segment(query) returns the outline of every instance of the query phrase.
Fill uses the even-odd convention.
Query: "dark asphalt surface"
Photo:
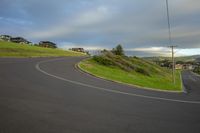
[[[66,57],[64,58],[22,58],[18,59],[6,58],[0,58],[0,133],[200,133],[200,77],[196,76],[190,72],[187,71],[183,72],[183,81],[188,93],[178,93],[160,92],[140,89],[96,78],[81,72],[75,69],[74,65],[84,57]]]

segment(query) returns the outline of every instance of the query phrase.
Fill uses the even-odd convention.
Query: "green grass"
[[[50,56],[54,57],[61,56],[82,56],[86,55],[84,53],[69,51],[67,51],[59,49],[45,48],[36,46],[32,46],[27,44],[21,44],[9,42],[0,41],[0,57],[46,57]]]
[[[108,66],[97,63],[95,60],[91,59],[85,60],[79,63],[79,67],[83,70],[92,74],[99,77],[119,82],[143,87],[156,89],[160,90],[175,91],[182,91],[182,86],[181,82],[182,82],[180,75],[181,71],[176,71],[176,82],[175,86],[172,82],[172,80],[171,71],[167,69],[159,67],[157,65],[145,60],[137,58],[132,58],[131,60],[133,64],[148,72],[150,76],[145,75],[141,73],[134,71],[135,70],[130,71],[126,71],[114,65]]]

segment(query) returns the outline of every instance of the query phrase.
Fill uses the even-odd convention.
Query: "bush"
[[[120,45],[122,44],[120,44],[115,47],[117,48],[113,48],[112,52],[116,55],[123,56],[124,56],[124,51],[122,46]]]
[[[138,68],[135,69],[136,72],[149,76],[151,75],[147,72],[147,71],[143,69],[138,67]]]
[[[100,64],[108,66],[111,65],[113,65],[113,63],[110,59],[103,56],[95,56],[94,55],[93,60]]]
[[[200,74],[200,67],[196,67],[193,71],[194,72]]]
[[[103,51],[105,52],[102,52],[102,55],[96,56],[93,57],[93,60],[98,63],[102,65],[109,66],[114,66],[119,68],[125,71],[129,72],[134,71],[140,73],[144,75],[150,76],[150,73],[146,70],[134,64],[133,59],[130,58],[125,56],[116,55],[111,52],[107,51]]]
[[[134,70],[135,67],[134,64],[131,63],[128,59],[128,57],[124,56],[122,56],[116,55],[111,52],[107,52],[103,54],[112,61],[113,65],[117,66],[122,69],[126,71],[130,71]]]

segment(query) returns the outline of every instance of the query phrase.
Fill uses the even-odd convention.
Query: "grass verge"
[[[50,56],[54,57],[59,56],[82,56],[86,55],[86,54],[78,52],[62,50],[60,49],[44,48],[42,47],[34,46],[23,44],[21,44],[9,42],[0,41],[0,57],[46,57]]]
[[[175,86],[172,82],[172,79],[170,71],[166,69],[166,70],[157,66],[152,66],[150,67],[155,67],[155,69],[159,69],[160,73],[151,73],[151,76],[147,76],[143,74],[139,73],[135,71],[125,71],[115,66],[107,66],[100,64],[96,62],[92,59],[88,59],[81,62],[79,64],[80,69],[93,75],[98,77],[110,80],[117,82],[124,83],[130,85],[137,86],[148,89],[154,89],[158,90],[165,91],[182,92],[182,86],[181,71],[176,71],[176,82]],[[138,61],[141,59],[137,59]]]

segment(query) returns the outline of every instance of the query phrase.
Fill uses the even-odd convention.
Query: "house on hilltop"
[[[184,64],[183,67],[183,69],[188,70],[193,70],[195,66],[196,65],[188,64]]]
[[[49,48],[57,48],[56,44],[52,42],[48,41],[40,41],[39,44],[39,46]]]
[[[70,50],[78,52],[83,52],[84,54],[85,50],[82,48],[73,48]]]
[[[10,41],[13,42],[23,44],[30,44],[32,42],[30,42],[25,39],[21,37],[13,37],[15,38],[11,38]]]
[[[8,35],[0,35],[0,40],[3,41],[10,41],[12,37]]]
[[[176,64],[175,66],[175,70],[176,69],[182,70],[183,68],[183,64]]]
[[[29,44],[32,42],[30,42],[25,39],[21,37],[13,37],[9,35],[0,35],[0,41],[14,42],[16,43],[25,44]]]

